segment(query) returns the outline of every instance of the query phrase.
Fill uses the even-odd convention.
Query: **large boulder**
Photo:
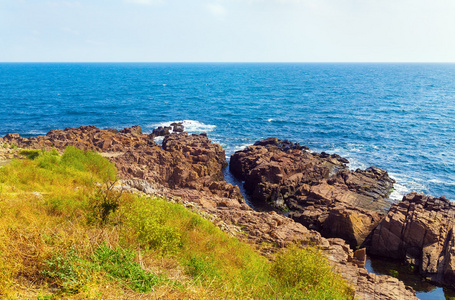
[[[251,197],[254,202],[266,202],[276,207],[290,211],[289,216],[295,220],[310,228],[317,230],[327,237],[339,237],[345,239],[353,246],[359,246],[379,223],[390,204],[387,198],[393,186],[394,180],[389,177],[386,171],[376,167],[371,167],[365,170],[350,171],[347,167],[347,160],[335,154],[331,155],[326,153],[310,153],[305,147],[275,138],[268,138],[233,154],[230,161],[230,170],[235,176],[244,181],[245,190]]]
[[[455,204],[444,197],[433,197],[413,192],[404,196],[402,201],[392,205],[387,215],[375,230],[368,248],[370,253],[379,256],[401,260],[418,267],[421,274],[430,280],[455,287],[455,243],[454,230]]]
[[[174,133],[165,137],[161,146],[147,147],[137,147],[111,159],[117,166],[120,176],[124,178],[133,178],[144,179],[151,183],[156,184],[173,189],[180,189],[185,188],[199,191],[203,191],[209,194],[224,198],[231,198],[243,203],[243,198],[238,187],[224,181],[222,170],[227,164],[224,150],[220,145],[212,143],[205,135],[198,135],[185,133]],[[192,193],[184,192],[181,195],[189,195]]]

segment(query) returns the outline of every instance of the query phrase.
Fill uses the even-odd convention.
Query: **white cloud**
[[[211,3],[207,5],[207,8],[211,14],[217,17],[222,17],[226,16],[227,12],[227,10],[223,5],[215,3]]]

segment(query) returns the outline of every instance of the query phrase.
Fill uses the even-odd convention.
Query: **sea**
[[[435,63],[224,63],[0,63],[0,136],[15,132],[26,137],[45,134],[52,129],[93,125],[102,128],[121,128],[139,124],[145,133],[151,133],[155,127],[181,121],[190,133],[206,132],[211,140],[224,146],[227,157],[259,140],[273,136],[302,144],[317,152],[337,153],[350,161],[349,168],[354,169],[375,166],[385,169],[397,181],[390,200],[398,201],[407,193],[414,191],[434,196],[445,196],[455,202],[455,64]]]
[[[206,132],[212,141],[220,144],[225,148],[227,157],[258,140],[272,136],[300,143],[314,151],[340,154],[349,160],[351,169],[375,166],[385,169],[397,181],[391,199],[400,200],[405,193],[415,191],[434,196],[444,196],[455,201],[455,64],[332,63],[0,63],[0,136],[14,132],[27,136],[42,135],[53,129],[94,125],[101,128],[121,128],[139,124],[147,134],[158,126],[168,125],[175,121],[182,121],[187,131],[194,133]]]

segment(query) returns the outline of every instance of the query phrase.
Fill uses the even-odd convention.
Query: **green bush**
[[[288,291],[287,294],[289,298],[294,299],[353,299],[353,289],[336,273],[334,273],[327,260],[317,248],[309,247],[301,249],[294,245],[287,249],[282,251],[277,257],[271,268],[271,274],[277,281],[278,285]]]
[[[197,255],[193,254],[190,258],[186,264],[187,269],[187,273],[197,280],[201,280],[202,279],[206,280],[220,276],[219,270],[215,264],[215,260],[211,257],[207,255]]]
[[[125,227],[131,230],[132,235],[142,248],[156,250],[164,254],[177,252],[182,247],[181,232],[174,222],[178,207],[161,199],[155,198],[139,198],[123,209]]]
[[[81,150],[72,146],[68,146],[65,150],[61,158],[60,162],[62,166],[68,167],[83,172],[89,172],[96,176],[98,180],[107,181],[111,181],[115,180],[116,175],[116,171],[115,166],[106,159],[96,152],[86,151]]]
[[[29,159],[33,160],[39,156],[41,152],[45,152],[40,150],[34,149],[23,149],[19,151],[19,154],[22,155],[26,156]]]
[[[138,263],[134,262],[135,254],[129,250],[119,248],[115,250],[109,248],[104,242],[94,251],[93,260],[99,271],[105,272],[113,279],[119,279],[124,280],[131,289],[138,292],[146,293],[151,291],[153,287],[158,283],[159,277],[151,273],[144,271]]]
[[[60,160],[59,153],[54,149],[50,151],[44,151],[39,157],[37,161],[38,161],[38,165],[40,168],[53,170],[56,167]]]
[[[77,294],[88,281],[87,275],[85,277],[84,266],[86,270],[89,264],[81,259],[75,250],[70,250],[66,255],[56,254],[49,259],[45,261],[45,268],[39,273],[52,280],[53,283],[58,285],[62,293]]]
[[[106,224],[110,215],[114,213],[120,205],[121,201],[122,191],[115,190],[115,181],[113,182],[106,182],[102,185],[97,188],[95,193],[90,197],[89,202],[90,200],[89,206],[90,210],[88,215],[88,219],[89,223],[95,223]]]

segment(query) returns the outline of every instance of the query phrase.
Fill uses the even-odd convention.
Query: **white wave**
[[[32,136],[39,135],[46,135],[47,133],[46,131],[38,130],[32,130],[25,132],[24,135],[34,135]]]
[[[360,169],[364,170],[368,168],[369,166],[366,165],[366,164],[359,160],[355,158],[347,156],[339,155],[343,157],[344,157],[349,160],[348,168],[353,171]]]
[[[145,128],[151,130],[158,127],[168,127],[173,123],[182,123],[184,127],[185,131],[189,132],[190,133],[196,133],[209,132],[213,131],[216,127],[216,125],[212,125],[203,123],[195,120],[180,120],[176,121],[173,121],[163,122],[155,124],[150,125],[146,125]]]
[[[228,159],[229,159],[231,155],[235,153],[237,151],[243,150],[247,147],[253,144],[253,143],[249,142],[251,143],[245,143],[240,145],[228,147],[225,147],[225,145],[222,145],[225,150],[227,160]]]
[[[272,118],[271,118],[266,121],[271,122],[276,121]]]
[[[429,180],[429,182],[439,184],[450,186],[455,186],[455,182],[451,181],[445,181],[438,179],[433,179]]]
[[[249,146],[253,144],[251,143],[247,143],[237,146],[233,147],[233,153],[240,150],[243,150]]]
[[[344,158],[346,158],[349,162],[349,164],[347,165],[350,170],[354,171],[358,169],[362,169],[363,170],[369,167],[369,166],[356,158],[352,157],[350,151],[340,148],[336,148],[332,151],[330,151],[330,153],[334,153],[339,155]],[[355,152],[357,151],[352,151]]]
[[[389,176],[397,182],[394,185],[394,190],[389,197],[394,200],[398,201],[402,200],[403,196],[413,191],[415,191],[419,193],[427,190],[427,186],[421,182],[415,179],[402,174],[392,173],[389,172]]]
[[[160,145],[162,145],[163,139],[164,141],[164,136],[156,136],[158,137],[154,137],[154,142]]]
[[[394,188],[392,192],[389,196],[390,199],[396,202],[401,201],[404,195],[405,195],[411,192],[411,190],[407,187],[397,182],[397,183],[394,184]]]

